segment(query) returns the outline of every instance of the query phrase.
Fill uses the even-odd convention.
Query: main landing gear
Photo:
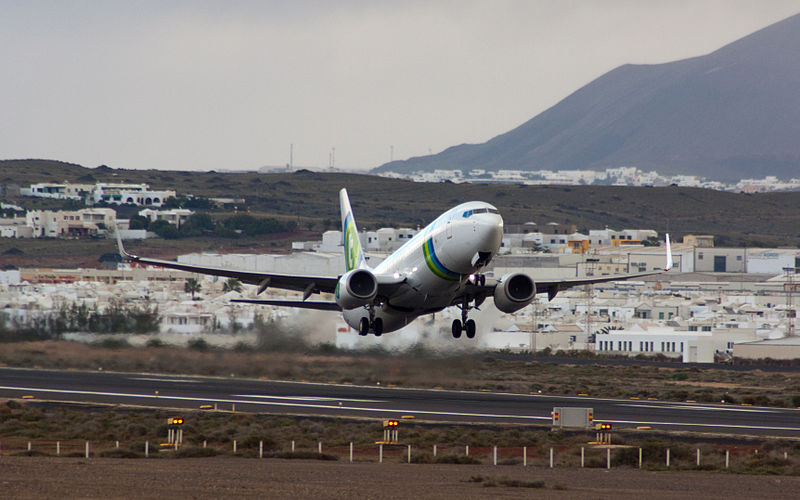
[[[471,309],[466,299],[462,305],[458,306],[462,312],[462,320],[457,319],[452,322],[452,334],[454,338],[460,338],[463,331],[465,333],[467,338],[471,339],[475,337],[476,331],[476,325],[475,321],[471,319],[467,319],[469,309]]]
[[[369,312],[370,318],[362,317],[359,323],[359,335],[366,336],[371,330],[376,337],[382,335],[383,331],[383,322],[381,318],[376,318],[375,313],[374,306],[369,306]]]

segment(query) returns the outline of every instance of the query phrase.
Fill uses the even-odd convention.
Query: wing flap
[[[341,311],[341,307],[334,302],[306,301],[273,300],[266,299],[232,299],[231,302],[246,303],[284,307],[291,307],[307,309],[333,311]]]

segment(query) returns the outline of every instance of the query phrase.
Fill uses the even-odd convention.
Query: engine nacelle
[[[512,273],[503,276],[498,283],[494,291],[494,298],[495,306],[501,311],[505,313],[512,313],[523,308],[532,302],[536,292],[536,286],[533,280],[525,274],[521,273]]]
[[[378,288],[377,281],[373,273],[365,269],[354,269],[341,276],[338,283],[335,294],[335,301],[343,309],[347,310],[352,309],[366,305],[372,302],[376,297]]]

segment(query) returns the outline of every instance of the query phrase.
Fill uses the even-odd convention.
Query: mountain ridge
[[[574,224],[583,232],[608,226],[614,229],[639,228],[667,230],[677,239],[686,234],[714,234],[718,246],[800,247],[800,191],[747,194],[687,187],[569,186],[558,185],[540,186],[493,184],[420,183],[371,175],[300,171],[292,173],[233,173],[113,169],[108,167],[87,168],[53,161],[0,161],[0,200],[31,209],[74,209],[83,207],[74,202],[12,196],[10,186],[24,187],[34,182],[107,182],[148,183],[153,189],[177,189],[179,195],[191,194],[204,197],[245,197],[245,214],[295,221],[300,229],[319,231],[339,228],[338,191],[346,186],[361,230],[373,230],[383,227],[423,227],[448,208],[470,200],[483,200],[497,207],[508,225],[534,221],[541,225],[551,222]],[[19,240],[0,237],[0,253],[19,244]],[[213,250],[202,244],[195,249]]]
[[[533,170],[601,169],[623,166],[633,166],[670,175],[689,174],[727,181],[753,176],[755,172],[786,178],[795,175],[800,161],[800,98],[800,52],[792,49],[800,45],[800,18],[798,14],[748,35],[705,55],[659,64],[625,64],[614,69],[583,86],[556,104],[517,127],[480,144],[464,144],[450,147],[439,153],[381,165],[375,171],[407,172],[438,169]]]

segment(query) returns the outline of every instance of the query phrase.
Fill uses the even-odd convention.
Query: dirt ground
[[[485,497],[500,498],[519,498],[535,496],[542,498],[684,498],[701,494],[704,499],[757,498],[795,498],[800,488],[800,477],[740,475],[705,472],[654,472],[623,468],[608,470],[472,465],[433,465],[326,462],[310,460],[250,459],[227,457],[188,459],[139,459],[28,457],[0,457],[0,490],[5,498],[167,498],[357,498],[369,499],[424,498],[459,499]],[[535,488],[503,485],[515,480],[523,482],[543,481],[543,487]]]

